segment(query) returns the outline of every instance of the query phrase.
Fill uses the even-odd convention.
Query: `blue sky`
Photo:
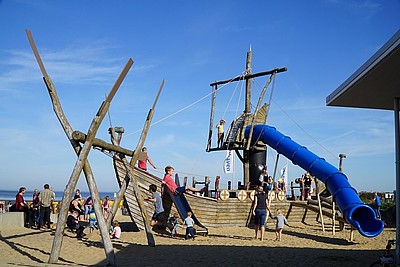
[[[210,82],[231,78],[244,72],[247,49],[253,48],[253,73],[287,66],[288,72],[277,75],[268,123],[337,167],[339,153],[347,154],[342,166],[351,183],[358,191],[365,190],[391,191],[395,188],[394,159],[394,131],[393,112],[387,111],[327,107],[324,99],[382,46],[400,27],[400,1],[325,0],[305,1],[56,1],[2,0],[0,4],[0,148],[0,167],[1,189],[17,190],[22,185],[31,190],[49,182],[56,190],[64,190],[72,171],[76,157],[53,111],[49,97],[24,30],[30,28],[46,68],[53,81],[66,116],[74,129],[86,132],[96,112],[129,58],[133,58],[135,63],[111,104],[110,113],[112,126],[123,126],[126,132],[121,145],[131,149],[135,147],[142,127],[162,79],[165,83],[146,142],[150,157],[157,167],[153,173],[161,176],[166,165],[172,165],[181,176],[212,177],[221,174],[223,187],[231,179],[235,185],[242,178],[241,167],[236,159],[235,174],[224,174],[222,170],[224,152],[205,153],[208,130],[211,98],[206,96],[211,92]],[[92,149],[89,158],[100,191],[112,191],[118,188],[110,157]],[[229,123],[239,111],[237,97],[243,85],[238,83],[225,86],[218,94],[216,118],[224,117]],[[106,116],[96,137],[109,141],[107,129],[111,124]],[[289,181],[305,173],[298,167],[289,164]],[[266,81],[266,77],[256,80],[252,88],[259,92]],[[268,149],[268,164],[271,171],[276,153]],[[84,192],[87,184],[82,176],[78,185]],[[283,158],[278,165],[280,170],[287,162]],[[233,101],[227,105],[234,92]]]

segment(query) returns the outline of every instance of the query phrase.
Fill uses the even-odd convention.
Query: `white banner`
[[[232,150],[227,150],[226,156],[224,160],[224,173],[232,173],[233,171],[234,162],[233,160],[234,156],[233,155]]]
[[[281,171],[281,177],[283,180],[285,184],[286,187],[288,184],[288,164],[285,164],[287,165],[283,167]]]

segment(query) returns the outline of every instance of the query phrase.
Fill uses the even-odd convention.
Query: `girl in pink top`
[[[122,230],[121,229],[118,221],[114,221],[113,226],[113,230],[111,234],[110,233],[110,237],[113,239],[116,238],[114,239],[118,239],[122,236],[121,235]]]

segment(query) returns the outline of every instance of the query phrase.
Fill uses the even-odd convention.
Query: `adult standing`
[[[52,202],[54,201],[53,197],[53,193],[50,189],[49,183],[44,185],[44,190],[40,193],[39,197],[40,203],[40,221],[38,227],[38,229],[45,226],[43,225],[45,224],[49,230],[51,226],[50,223],[50,219]]]
[[[31,228],[33,226],[32,217],[32,211],[31,209],[25,201],[23,196],[26,192],[26,188],[24,187],[20,187],[19,191],[16,195],[16,211],[25,213],[25,225],[29,228]]]
[[[85,221],[89,221],[89,214],[90,210],[92,210],[93,203],[92,198],[93,197],[89,196],[85,199],[84,204],[84,219]]]
[[[376,193],[378,192],[374,192],[374,196],[372,200],[375,212],[378,219],[381,219],[380,207],[381,205],[381,200],[378,194]]]
[[[39,222],[38,220],[40,217],[40,205],[39,194],[40,194],[38,189],[35,189],[32,198],[32,207],[31,205],[32,211],[33,221],[33,225],[37,224],[38,226]]]
[[[255,195],[253,204],[253,208],[252,212],[255,217],[255,239],[258,239],[258,235],[260,232],[260,240],[263,241],[264,237],[265,229],[266,211],[268,210],[271,214],[270,210],[267,195],[261,186],[260,186],[256,189],[257,193]]]
[[[155,170],[156,168],[156,167],[150,159],[147,153],[147,148],[143,146],[141,154],[138,160],[138,167],[143,170],[146,171],[147,171],[147,161]]]

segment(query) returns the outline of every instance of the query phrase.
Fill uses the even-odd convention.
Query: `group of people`
[[[195,239],[195,232],[194,225],[195,223],[192,217],[192,212],[188,211],[184,220],[180,223],[179,216],[177,213],[170,217],[166,220],[166,217],[164,211],[162,199],[160,195],[157,191],[157,187],[154,183],[149,186],[149,193],[152,195],[144,200],[154,203],[154,212],[151,219],[150,225],[153,227],[159,226],[162,227],[168,227],[171,232],[170,237],[176,237],[178,233],[178,227],[186,227],[186,231],[185,238],[186,240],[190,238],[193,240]],[[171,193],[176,195],[185,193],[188,190],[195,192],[204,192],[204,188],[200,189],[189,186],[184,186],[178,187],[175,182],[172,178],[174,170],[173,166],[166,166],[165,169],[165,174],[162,183],[163,187],[162,190],[169,190]]]
[[[282,213],[279,208],[276,212],[276,216],[272,215],[269,205],[268,195],[264,190],[262,186],[257,186],[256,193],[254,197],[254,201],[252,207],[252,214],[254,215],[255,231],[255,239],[259,238],[262,242],[264,238],[265,228],[265,224],[267,216],[267,210],[271,218],[276,220],[276,225],[275,232],[277,241],[281,241],[282,236],[282,232],[285,224],[288,225],[288,221],[287,220]]]
[[[26,192],[26,187],[21,187],[16,195],[15,207],[10,207],[10,211],[17,211],[25,213],[25,226],[29,228],[33,228],[40,229],[46,227],[49,229],[51,228],[51,220],[50,216],[53,208],[53,203],[55,200],[55,194],[51,189],[49,184],[45,184],[44,188],[40,193],[38,189],[35,189],[32,198],[32,204],[30,205],[25,201],[24,196]]]
[[[286,186],[285,182],[283,178],[279,178],[277,183],[275,182],[274,181],[273,177],[268,175],[268,172],[266,168],[264,168],[261,173],[259,177],[259,187],[260,185],[267,194],[270,190],[272,190],[276,192],[282,191],[286,192]]]
[[[69,211],[71,214],[74,210],[78,213],[78,217],[80,221],[81,220],[88,222],[90,213],[94,213],[93,206],[93,200],[91,196],[90,195],[83,200],[83,198],[80,192],[80,189],[76,189],[74,196],[71,202],[70,201]],[[109,214],[111,205],[111,201],[109,196],[105,196],[102,201],[102,211],[105,218],[107,218]]]

